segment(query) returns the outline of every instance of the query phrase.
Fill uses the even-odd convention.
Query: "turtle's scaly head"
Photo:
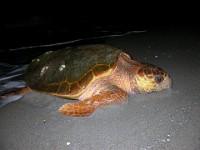
[[[143,93],[144,92],[150,92],[155,91],[157,92],[171,87],[172,82],[168,74],[164,71],[162,69],[150,64],[145,63],[141,63],[142,65],[138,70],[134,77],[137,83],[138,90]]]

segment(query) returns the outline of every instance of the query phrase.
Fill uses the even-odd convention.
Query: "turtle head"
[[[157,92],[171,87],[172,82],[168,74],[163,70],[162,69],[150,64],[144,63],[140,63],[143,65],[138,70],[135,76],[134,76],[136,81],[138,90],[143,93],[146,92],[151,92],[155,91]]]

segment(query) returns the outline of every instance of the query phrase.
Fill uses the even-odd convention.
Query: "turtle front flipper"
[[[94,95],[91,97],[79,102],[71,103],[63,105],[59,110],[59,112],[65,115],[72,116],[87,116],[91,114],[98,108],[102,106],[105,106],[110,104],[114,104],[121,105],[127,102],[127,93],[120,89],[115,86],[112,87],[114,88],[108,89],[109,90],[102,92],[97,93],[99,94]]]

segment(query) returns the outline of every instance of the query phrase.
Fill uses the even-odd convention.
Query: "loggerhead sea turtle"
[[[133,59],[125,52],[117,48],[103,44],[95,44],[91,45],[85,45],[74,47],[52,52],[47,52],[33,60],[28,67],[25,74],[25,80],[27,84],[27,88],[24,89],[17,93],[24,93],[32,90],[64,98],[73,99],[78,99],[78,102],[65,104],[58,110],[63,114],[71,116],[84,116],[89,115],[97,108],[111,104],[123,104],[127,99],[128,94],[143,93],[156,91],[157,92],[170,87],[171,85],[171,80],[168,74],[161,69],[153,65],[137,61]]]

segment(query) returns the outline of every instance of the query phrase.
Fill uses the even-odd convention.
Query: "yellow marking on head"
[[[145,77],[141,77],[138,75],[136,75],[135,78],[138,85],[138,87],[139,91],[150,92],[151,91],[155,88],[157,84],[155,82],[154,78],[150,78],[152,79]]]

